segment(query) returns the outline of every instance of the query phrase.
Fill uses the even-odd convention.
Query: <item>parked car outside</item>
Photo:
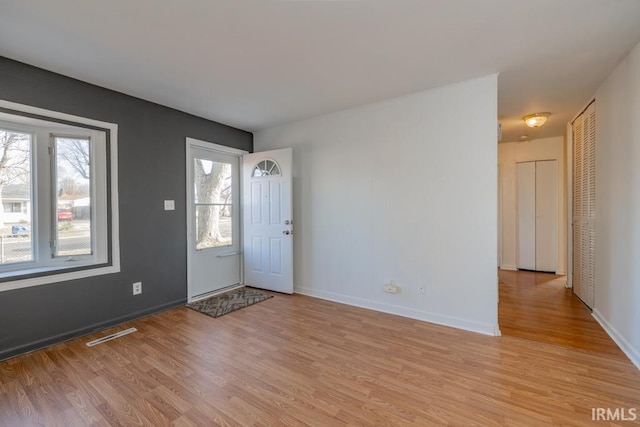
[[[57,218],[59,221],[62,220],[66,220],[71,221],[73,218],[73,214],[71,211],[59,209],[57,212]]]
[[[23,235],[29,235],[30,233],[29,228],[23,225],[13,225],[11,229],[12,231],[12,235],[15,237]]]

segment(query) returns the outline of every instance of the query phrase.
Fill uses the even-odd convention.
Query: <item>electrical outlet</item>
[[[175,201],[173,200],[164,200],[164,210],[166,211],[171,210],[175,210]]]
[[[133,295],[138,295],[142,293],[142,282],[137,282],[133,283]]]
[[[396,294],[400,292],[400,288],[393,280],[391,283],[387,284],[385,284],[383,288],[385,292],[389,293]]]
[[[419,294],[426,294],[426,287],[424,285],[420,285],[422,286],[419,286],[418,291]]]

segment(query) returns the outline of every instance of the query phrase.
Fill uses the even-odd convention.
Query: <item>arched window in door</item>
[[[252,174],[252,177],[277,176],[281,175],[280,169],[276,162],[272,160],[267,159],[259,162],[255,167]]]

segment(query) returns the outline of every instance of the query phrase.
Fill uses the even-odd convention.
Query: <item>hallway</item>
[[[627,358],[592,316],[590,311],[571,290],[565,287],[565,276],[557,276],[553,274],[524,271],[515,271],[499,270],[499,324],[503,336],[510,336],[563,345],[609,355]]]

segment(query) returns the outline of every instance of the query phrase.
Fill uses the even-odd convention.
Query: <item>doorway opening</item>
[[[186,139],[187,227],[187,298],[190,303],[244,285],[284,293],[293,293],[293,228],[292,205],[292,149],[288,148],[255,153],[251,153],[191,138]]]
[[[499,326],[504,335],[512,334],[515,326],[520,326],[505,308],[523,306],[530,308],[528,298],[537,298],[536,290],[546,296],[553,295],[549,288],[554,288],[557,296],[565,294],[568,268],[568,254],[567,249],[568,227],[567,142],[564,136],[533,138],[520,141],[498,143],[499,183],[499,237],[500,241],[499,292]],[[523,311],[521,319],[528,319]]]

